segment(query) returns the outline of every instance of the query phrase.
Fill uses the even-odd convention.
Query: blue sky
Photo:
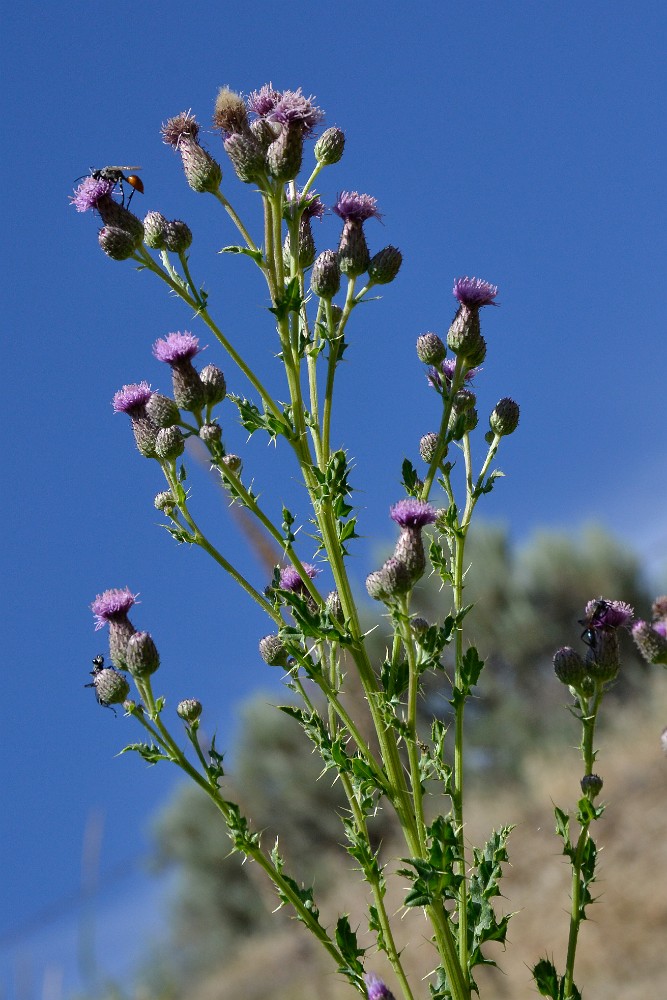
[[[6,416],[21,420],[7,449],[3,646],[5,656],[2,849],[4,863],[0,959],[9,997],[16,993],[16,968],[29,968],[36,994],[48,968],[66,967],[65,993],[75,985],[73,935],[85,824],[96,809],[104,812],[103,873],[146,854],[149,818],[178,776],[115,753],[135,735],[127,721],[97,709],[84,685],[92,656],[103,650],[87,606],[98,591],[125,584],[142,593],[134,624],[152,631],[163,655],[162,689],[170,700],[200,696],[220,745],[231,745],[238,705],[252,690],[275,686],[275,677],[257,661],[256,644],[267,624],[200,554],[178,549],[157,526],[151,498],[161,488],[156,469],[134,451],[126,419],[112,416],[109,399],[122,384],[145,378],[164,391],[169,387],[149,345],[170,330],[191,328],[210,344],[206,358],[224,366],[232,389],[245,389],[217,349],[153,280],[101,255],[92,216],[78,216],[66,203],[76,177],[103,163],[140,163],[147,193],[134,206],[185,219],[196,233],[190,262],[211,292],[214,313],[272,385],[279,374],[262,291],[249,262],[215,255],[234,235],[212,199],[189,192],[176,157],[160,142],[160,122],[189,107],[207,124],[220,84],[247,92],[270,80],[279,88],[303,87],[348,136],[344,160],[324,175],[320,190],[329,203],[346,187],[376,195],[384,220],[366,226],[372,251],[390,242],[404,251],[405,267],[380,301],[356,312],[336,416],[338,439],[354,455],[363,538],[356,549],[359,581],[372,567],[373,540],[392,537],[387,507],[397,499],[401,460],[437,422],[437,400],[427,390],[414,354],[415,337],[430,329],[444,335],[455,308],[450,289],[455,276],[472,273],[498,284],[501,307],[484,315],[489,352],[479,390],[481,412],[509,394],[522,404],[522,424],[499,458],[506,476],[482,512],[508,524],[519,543],[540,525],[574,530],[594,519],[640,552],[649,570],[664,581],[667,549],[665,407],[665,248],[664,190],[667,15],[663,4],[472,2],[290,4],[282,14],[274,4],[164,2],[127,5],[17,4],[5,9],[3,29],[6,105],[3,217],[8,238],[4,290]],[[96,915],[103,935],[125,931],[105,971],[119,975],[135,934],[129,914],[144,912],[145,880],[109,875]],[[261,588],[263,572],[203,473],[195,481],[205,518]],[[294,468],[254,439],[244,452],[260,490],[278,482],[286,500],[299,504]],[[252,226],[258,220],[256,197],[226,169],[225,190]],[[330,216],[315,233],[321,248],[335,245],[339,221]],[[246,447],[229,409],[224,433],[231,445]],[[223,160],[218,137],[205,140]]]

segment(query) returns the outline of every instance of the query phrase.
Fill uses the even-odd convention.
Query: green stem
[[[220,190],[214,192],[215,196],[220,202],[245,241],[248,248],[257,253],[259,249],[254,242],[237,214],[230,203]]]

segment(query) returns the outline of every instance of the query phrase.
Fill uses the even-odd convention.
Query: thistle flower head
[[[153,346],[153,354],[157,360],[173,365],[185,360],[190,360],[200,352],[198,337],[186,331],[169,333],[166,338],[157,340]]]
[[[333,212],[346,221],[351,220],[363,222],[372,217],[381,218],[381,214],[377,207],[377,199],[367,194],[361,194],[355,191],[342,191],[338,196],[336,202],[332,207]]]
[[[88,175],[75,190],[70,200],[78,212],[84,212],[96,209],[100,200],[101,199],[110,195],[114,187],[114,182],[104,179],[95,179]]]
[[[431,504],[413,497],[409,497],[399,501],[390,508],[390,516],[401,528],[420,529],[426,525],[434,523],[436,519],[436,511]]]
[[[110,589],[96,596],[90,607],[96,620],[95,631],[103,628],[105,623],[125,619],[129,610],[136,602],[138,594],[134,594],[127,588]]]
[[[456,279],[453,288],[453,294],[458,301],[469,308],[479,308],[486,305],[497,305],[494,300],[498,292],[498,287],[481,279],[466,277]]]
[[[427,374],[427,381],[436,388],[441,389],[450,390],[456,366],[456,358],[446,358],[439,366],[430,368]],[[464,382],[471,382],[478,375],[481,370],[480,366],[476,366],[468,369],[464,374]]]
[[[191,111],[185,111],[168,120],[161,126],[161,132],[164,142],[177,150],[183,142],[196,141],[200,128],[195,116]]]
[[[280,578],[279,585],[281,589],[297,592],[304,588],[303,582],[297,570],[293,566],[283,567],[280,573]],[[320,572],[319,568],[309,563],[303,563],[303,567],[307,574],[311,579],[315,578]]]
[[[224,134],[241,133],[246,132],[248,128],[247,110],[242,97],[226,86],[220,89],[216,99],[213,120],[214,127],[220,129]]]
[[[383,981],[373,973],[369,973],[363,976],[366,986],[368,1000],[394,1000],[394,996],[389,990]]]
[[[326,207],[317,192],[311,190],[305,196],[301,190],[297,190],[294,197],[289,189],[287,190],[285,204],[285,214],[290,218],[294,218],[300,211],[302,219],[321,219],[326,211]]]
[[[151,398],[153,394],[149,384],[145,380],[137,384],[132,384],[124,385],[113,397],[112,404],[114,411],[128,413],[130,416],[143,413],[146,405]]]
[[[609,601],[603,598],[597,598],[588,602],[585,608],[584,617],[580,622],[586,625],[587,629],[597,630],[612,629],[629,626],[634,617],[634,610],[628,603],[621,601]]]
[[[305,98],[300,87],[297,91],[286,90],[281,94],[279,99],[265,116],[268,121],[286,125],[299,124],[303,135],[309,135],[324,117],[324,112],[312,103],[314,97]]]
[[[276,106],[279,102],[282,96],[281,92],[274,89],[272,83],[264,84],[259,90],[250,92],[247,101],[247,107],[250,112],[254,113],[260,117],[264,117],[270,113]]]

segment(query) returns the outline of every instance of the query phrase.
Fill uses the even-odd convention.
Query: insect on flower
[[[609,601],[603,598],[599,598],[589,602],[586,607],[584,617],[578,620],[580,625],[584,626],[581,637],[585,644],[592,648],[596,646],[596,633],[601,631],[612,632],[622,626],[628,626],[633,617],[633,611],[631,607],[623,602],[617,601]]]
[[[142,179],[133,173],[126,174],[125,171],[137,171],[142,168],[138,166],[106,166],[102,168],[91,169],[89,176],[96,180],[105,180],[114,184],[118,184],[120,188],[122,203],[125,207],[129,206],[134,192],[144,193],[144,185]],[[125,194],[123,186],[123,182],[127,183],[132,189],[126,204],[125,206]]]
[[[93,669],[90,673],[93,680],[84,687],[94,687],[98,704],[104,707],[110,708],[115,712],[113,705],[123,702],[129,691],[129,685],[122,673],[113,667],[104,667],[104,655],[99,654],[92,659]]]

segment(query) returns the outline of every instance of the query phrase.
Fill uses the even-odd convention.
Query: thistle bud
[[[181,220],[174,220],[169,222],[164,233],[164,244],[166,249],[171,252],[178,253],[184,253],[191,246],[193,237],[192,232],[187,224]]]
[[[603,786],[603,782],[602,778],[595,774],[590,773],[584,776],[581,780],[581,788],[583,793],[588,796],[591,800],[597,797],[601,791]]]
[[[607,682],[613,680],[618,674],[620,667],[620,655],[618,637],[616,632],[599,629],[595,631],[594,644],[589,648],[586,658],[586,669],[589,676],[597,681]]]
[[[133,239],[134,249],[138,248],[143,241],[144,231],[143,224],[139,218],[109,195],[99,199],[96,205],[98,211],[106,227],[123,231]]]
[[[316,248],[311,226],[310,219],[304,216],[299,220],[298,235],[298,256],[299,266],[304,269],[310,267],[313,263],[315,259]],[[290,272],[291,252],[290,234],[288,233],[285,239],[283,247],[283,261],[286,272]]]
[[[158,651],[152,638],[148,632],[135,632],[128,641],[125,655],[127,668],[132,675],[138,678],[150,675],[158,669],[160,662]]]
[[[100,705],[107,707],[124,702],[130,690],[130,686],[125,676],[112,666],[94,670],[92,685],[95,689],[95,694]]]
[[[469,309],[466,305],[461,305],[449,329],[447,339],[447,345],[456,355],[460,355],[468,359],[472,356],[476,357],[480,350],[481,336],[479,318],[479,313],[477,309]]]
[[[487,351],[487,345],[484,337],[480,335],[478,339],[476,348],[470,350],[466,357],[466,365],[469,370],[479,367],[485,359]]]
[[[179,702],[176,709],[177,715],[187,723],[192,724],[198,720],[202,712],[202,704],[196,699],[186,699]]]
[[[154,507],[159,510],[170,516],[174,509],[177,505],[171,491],[162,491],[155,496],[154,501]]]
[[[370,574],[366,580],[366,585],[369,596],[376,600],[381,600],[387,604],[394,598],[406,593],[411,588],[411,575],[405,564],[395,557],[390,557],[383,565],[381,569]]]
[[[132,428],[137,448],[144,457],[151,458],[156,458],[156,442],[159,429],[152,422],[149,417],[140,415],[131,417]]]
[[[212,406],[221,402],[225,399],[226,393],[226,381],[223,373],[215,364],[209,364],[203,368],[199,375],[200,381],[204,389],[204,400],[207,405]]]
[[[430,626],[428,621],[422,617],[416,616],[418,617],[413,618],[410,624],[413,631],[418,636],[423,634],[427,631]]]
[[[198,193],[215,193],[219,190],[222,178],[222,170],[218,162],[196,142],[183,143],[180,148],[185,176],[188,183],[192,190]]]
[[[370,261],[370,256],[363,228],[362,222],[356,219],[346,219],[341,236],[338,251],[338,259],[341,272],[350,277],[358,276],[366,272]]]
[[[180,411],[174,400],[159,393],[153,393],[146,404],[146,413],[157,428],[165,428],[170,427],[176,424],[180,421]]]
[[[199,437],[207,446],[212,447],[220,443],[222,436],[222,428],[216,423],[212,422],[203,424],[199,431]]]
[[[393,555],[406,569],[410,579],[410,585],[413,586],[422,576],[426,567],[426,560],[421,531],[413,528],[406,528],[401,532]]]
[[[490,417],[490,427],[494,434],[498,436],[506,436],[513,433],[516,429],[518,425],[520,412],[518,404],[509,397],[505,397],[498,402]]]
[[[469,433],[474,430],[478,423],[478,411],[474,406],[464,410],[463,421],[463,428],[464,432]]]
[[[392,246],[388,246],[380,251],[371,258],[368,267],[368,273],[370,281],[374,284],[386,284],[392,282],[397,275],[402,263],[402,254],[398,249]]]
[[[237,176],[243,183],[254,183],[266,173],[265,151],[252,135],[243,135],[234,133],[224,140],[224,146]]]
[[[270,174],[277,180],[284,182],[295,179],[301,167],[303,151],[303,131],[302,126],[298,121],[284,125],[279,135],[269,147],[266,156],[266,162]]]
[[[99,230],[98,237],[99,245],[103,252],[112,259],[120,261],[125,260],[131,257],[137,248],[137,243],[135,238],[124,230],[118,228],[113,226],[106,226]]]
[[[337,254],[330,250],[325,250],[319,256],[313,266],[311,277],[311,288],[314,293],[321,298],[330,301],[340,288],[340,271]]]
[[[431,331],[418,337],[416,347],[417,355],[420,361],[425,364],[437,366],[446,358],[446,348],[440,337]]]
[[[570,687],[579,688],[583,679],[586,675],[586,666],[582,658],[579,653],[570,647],[562,647],[555,652],[553,659],[554,669],[557,677],[562,683]]]
[[[335,127],[331,127],[324,132],[317,141],[314,148],[315,156],[319,164],[326,165],[331,165],[339,162],[343,154],[345,143],[345,135],[343,131]]]
[[[242,470],[242,459],[237,454],[228,454],[223,457],[222,461],[223,463],[231,473],[238,477]]]
[[[165,249],[165,234],[169,224],[167,219],[158,211],[148,212],[144,219],[144,241],[147,246],[152,249],[161,250]]]
[[[259,651],[262,658],[268,665],[285,667],[287,665],[288,655],[280,638],[277,634],[269,634],[261,639],[259,643]]]
[[[423,461],[430,464],[437,451],[439,440],[439,435],[433,432],[429,432],[420,439],[419,448],[420,457],[421,457]]]
[[[476,402],[476,394],[467,389],[460,389],[455,394],[452,403],[453,407],[459,414],[470,408],[475,406]]]
[[[155,447],[156,454],[159,459],[166,461],[173,462],[183,453],[185,445],[183,434],[179,427],[175,426],[170,426],[159,430],[156,438]]]

